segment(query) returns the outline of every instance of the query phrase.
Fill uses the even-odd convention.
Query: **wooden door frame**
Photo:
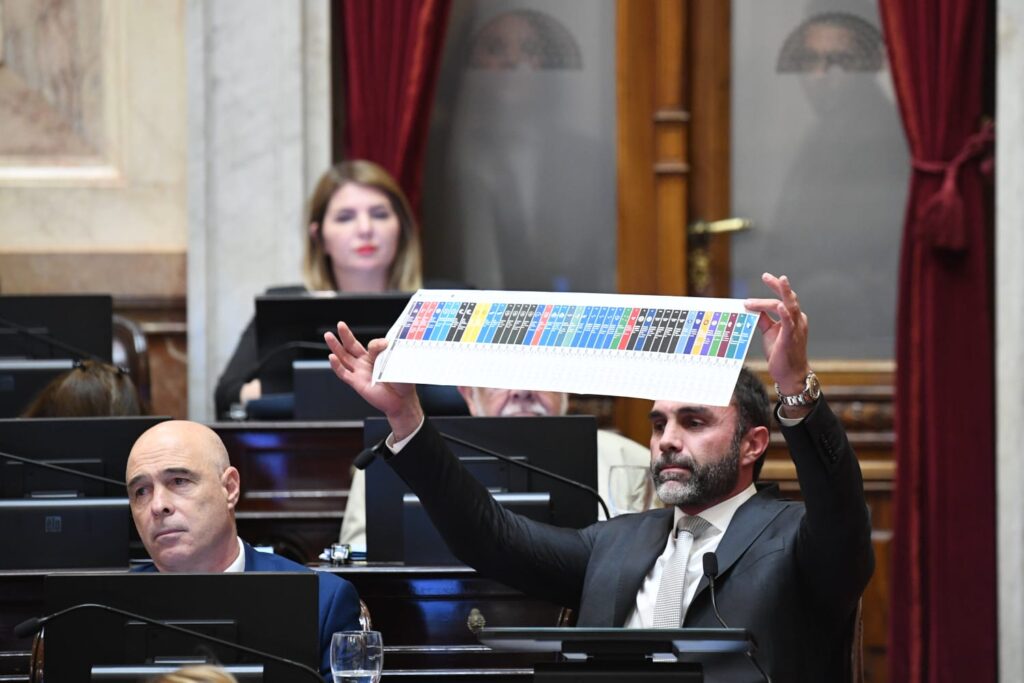
[[[617,272],[618,292],[672,295],[690,294],[687,225],[696,218],[711,220],[727,217],[730,209],[730,39],[731,3],[718,0],[616,0],[616,27],[618,247]],[[641,443],[648,441],[650,400],[618,399],[615,412],[617,429]],[[719,235],[708,244],[713,276],[711,290],[700,294],[727,295],[729,278],[729,237]]]

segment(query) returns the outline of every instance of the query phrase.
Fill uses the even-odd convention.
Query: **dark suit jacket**
[[[332,679],[330,664],[330,646],[333,633],[338,631],[353,630],[362,630],[359,621],[360,607],[357,592],[351,583],[333,574],[317,571],[319,594],[318,602],[319,610],[319,640],[321,656],[320,672],[329,683]],[[277,555],[255,551],[253,547],[243,542],[245,553],[245,572],[283,572],[312,571],[307,567]],[[157,571],[154,565],[148,563],[136,571],[153,572]]]
[[[849,673],[848,646],[853,615],[874,564],[869,522],[859,466],[840,425],[823,398],[800,425],[782,429],[795,463],[805,503],[780,500],[775,487],[765,488],[738,509],[718,547],[719,573],[715,591],[721,614],[729,626],[749,628],[758,642],[758,659],[775,681],[844,681]],[[522,591],[577,609],[579,626],[611,627],[624,625],[644,579],[665,546],[674,516],[671,508],[615,517],[578,531],[536,523],[503,510],[453,456],[429,423],[389,462],[417,494],[453,552],[465,563]],[[746,659],[734,657],[702,657],[707,681],[760,681],[760,675]],[[702,579],[683,625],[716,628],[706,579]]]

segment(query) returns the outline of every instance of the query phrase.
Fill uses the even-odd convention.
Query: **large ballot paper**
[[[745,311],[742,301],[731,299],[632,295],[471,290],[420,290],[412,297],[404,313],[388,332],[389,348],[377,358],[372,379],[376,381],[539,390],[657,399],[727,406],[755,331],[758,314]]]

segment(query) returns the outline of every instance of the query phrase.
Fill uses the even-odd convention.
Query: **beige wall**
[[[0,291],[7,293],[61,291],[109,291],[115,294],[180,297],[185,295],[186,205],[186,105],[183,0],[136,2],[128,0],[0,0],[0,32],[4,49],[0,57],[0,223]]]
[[[999,679],[1004,682],[1024,680],[1024,650],[1020,645],[1024,637],[1024,586],[1021,581],[1024,568],[1024,470],[1021,457],[1021,445],[1024,440],[1024,359],[1020,343],[1024,335],[1024,309],[1021,305],[1024,281],[1021,264],[1024,259],[1024,241],[1021,230],[1024,219],[1024,115],[1024,96],[1020,87],[1024,72],[1024,3],[1019,0],[1000,0],[997,4],[997,125],[998,142],[996,150],[996,286],[997,470],[997,528],[999,631]]]

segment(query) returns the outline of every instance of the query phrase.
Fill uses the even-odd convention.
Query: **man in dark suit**
[[[177,572],[279,572],[311,571],[306,567],[276,555],[256,551],[237,536],[234,510],[240,495],[239,473],[230,463],[226,449],[217,434],[201,424],[183,421],[169,421],[158,424],[142,434],[131,449],[126,470],[131,511],[141,538],[153,561],[144,571]],[[359,600],[354,587],[347,581],[329,573],[317,572],[319,583],[319,637],[321,656],[320,672],[329,682],[331,675],[329,653],[332,634],[337,631],[359,629]]]
[[[729,407],[721,407],[656,400],[651,415],[652,477],[666,509],[618,517],[578,531],[542,525],[503,510],[459,464],[435,430],[424,420],[411,385],[371,384],[372,361],[387,345],[379,339],[364,350],[341,322],[336,337],[328,335],[335,372],[387,415],[392,429],[389,463],[416,492],[454,553],[468,564],[519,589],[578,609],[580,626],[672,627],[717,627],[701,565],[704,552],[715,552],[718,558],[717,603],[728,625],[750,629],[758,642],[758,660],[775,681],[845,681],[850,674],[849,642],[859,598],[874,568],[870,527],[859,466],[839,422],[826,405],[807,359],[807,320],[787,279],[765,274],[763,280],[779,298],[747,300],[747,309],[758,313],[769,373],[777,384],[781,404],[775,409],[798,473],[805,503],[779,500],[776,486],[758,490],[754,483],[768,443],[767,396],[754,376],[742,373]],[[702,656],[707,681],[762,681],[753,665],[737,657]]]

